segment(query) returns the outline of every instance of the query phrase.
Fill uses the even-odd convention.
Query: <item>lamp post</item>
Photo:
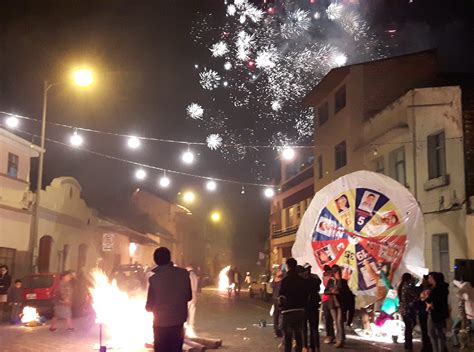
[[[35,251],[37,247],[38,235],[39,214],[40,194],[42,187],[44,167],[45,140],[46,136],[46,126],[47,114],[48,94],[49,90],[54,86],[61,84],[63,82],[51,83],[45,80],[43,84],[43,101],[42,112],[41,129],[40,144],[41,150],[39,154],[39,159],[37,179],[36,196],[32,209],[32,217],[30,229],[30,239],[29,243],[30,261],[31,272],[35,272],[36,265],[35,260]],[[73,77],[76,84],[82,87],[86,87],[93,83],[93,76],[91,70],[81,69],[74,72]]]

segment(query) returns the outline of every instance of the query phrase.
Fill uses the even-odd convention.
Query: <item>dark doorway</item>
[[[39,242],[38,270],[41,273],[49,272],[50,267],[50,263],[52,244],[52,237],[50,236],[42,236]]]

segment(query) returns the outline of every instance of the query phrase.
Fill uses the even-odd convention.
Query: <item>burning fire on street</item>
[[[40,321],[40,317],[38,313],[36,308],[28,306],[24,306],[21,317],[21,323],[25,325],[26,326],[32,327],[41,325]]]
[[[145,311],[145,305],[146,299],[144,294],[135,296],[131,296],[126,292],[119,289],[115,280],[110,282],[106,274],[101,271],[95,271],[92,273],[93,281],[93,286],[90,290],[93,301],[93,305],[96,315],[96,323],[101,324],[104,329],[105,340],[107,341],[106,345],[115,349],[123,349],[129,351],[137,351],[143,349],[144,345],[153,341],[153,314]]]
[[[220,271],[219,276],[218,289],[223,292],[228,290],[230,286],[228,275],[228,273],[230,269],[230,265],[228,266],[227,266]]]

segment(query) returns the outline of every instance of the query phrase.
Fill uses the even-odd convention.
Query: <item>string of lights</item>
[[[198,142],[178,140],[166,139],[153,137],[139,136],[99,130],[75,126],[54,122],[47,121],[46,123],[50,125],[74,130],[75,132],[79,131],[114,136],[129,139],[128,145],[134,149],[139,147],[141,140],[166,143],[181,144],[191,146],[208,146],[208,143],[204,142]],[[225,148],[256,149],[281,149],[290,146],[284,145],[247,145],[236,143],[231,144],[222,144],[219,146]],[[13,120],[16,118],[40,123],[40,120],[35,118],[11,113],[3,111],[0,111],[0,113],[12,118],[7,124],[14,128],[19,127],[19,121]],[[298,149],[312,149],[313,145],[292,145],[291,148]]]
[[[163,172],[163,176],[159,181],[161,187],[165,188],[170,185],[170,181],[166,174],[173,174],[195,178],[202,179],[208,181],[206,184],[206,188],[210,191],[217,189],[217,182],[227,183],[241,185],[242,187],[249,186],[271,188],[275,187],[274,185],[240,181],[212,177],[188,173],[180,171],[164,168],[159,166],[141,163],[126,159],[103,153],[76,146],[49,138],[45,138],[46,141],[52,143],[70,148],[78,149],[89,154],[112,160],[121,162],[139,167],[135,173],[135,177],[139,180],[144,180],[147,176],[145,169],[149,169]],[[18,132],[32,137],[39,138],[38,135],[17,129]]]

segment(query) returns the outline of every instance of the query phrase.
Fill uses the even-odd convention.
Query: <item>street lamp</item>
[[[43,97],[42,116],[41,127],[40,148],[37,179],[36,198],[35,202],[33,203],[32,214],[32,221],[30,231],[30,239],[29,248],[31,256],[31,268],[34,273],[34,260],[36,244],[38,236],[38,211],[40,199],[40,194],[42,187],[44,164],[45,143],[48,95],[49,90],[54,86],[62,84],[63,82],[50,83],[46,79],[43,84]],[[86,87],[94,83],[92,71],[82,68],[73,72],[72,77],[77,86]]]
[[[219,222],[221,219],[221,214],[217,211],[215,211],[211,213],[210,219],[215,223]]]

